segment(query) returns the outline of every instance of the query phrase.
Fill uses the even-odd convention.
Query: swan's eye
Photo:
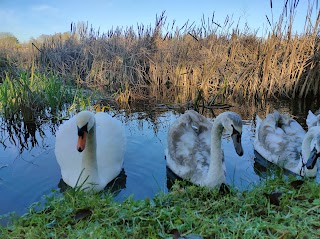
[[[84,132],[87,132],[88,134],[87,125],[88,127],[88,122],[87,124],[80,128],[78,126],[78,136],[83,138],[84,134]]]

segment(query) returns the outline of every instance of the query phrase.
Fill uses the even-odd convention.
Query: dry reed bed
[[[201,26],[197,27],[187,22],[182,28],[167,23],[164,13],[156,19],[155,27],[139,25],[135,31],[133,27],[124,29],[120,28],[112,29],[103,35],[84,24],[72,25],[72,30],[68,38],[56,37],[49,38],[36,48],[32,47],[38,70],[43,71],[49,71],[59,75],[66,79],[73,79],[75,83],[105,92],[114,96],[121,102],[127,102],[131,100],[147,100],[153,99],[157,101],[184,102],[197,99],[200,91],[205,99],[210,100],[214,97],[221,96],[225,98],[249,99],[288,98],[315,96],[319,95],[320,62],[319,15],[314,24],[308,21],[304,33],[300,35],[291,34],[292,21],[284,23],[283,16],[266,38],[259,38],[256,33],[246,29],[242,31],[232,26],[233,22],[228,17],[222,26],[214,22],[214,16],[210,19],[203,19]]]

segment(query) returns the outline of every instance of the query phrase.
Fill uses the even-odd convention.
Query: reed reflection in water
[[[1,128],[0,139],[1,144],[0,149],[0,210],[0,215],[6,213],[14,211],[18,214],[24,213],[31,204],[42,199],[42,195],[51,193],[52,187],[48,187],[48,181],[57,180],[60,176],[57,170],[59,170],[54,159],[53,147],[54,141],[53,133],[56,126],[48,122],[46,123],[41,122],[39,118],[30,117],[30,115],[24,112],[7,119],[4,118],[0,119],[0,124]]]

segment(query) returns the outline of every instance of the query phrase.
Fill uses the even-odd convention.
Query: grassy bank
[[[297,181],[293,178],[285,179],[277,178],[269,179],[249,192],[238,192],[234,190],[229,194],[221,196],[217,190],[210,190],[194,186],[185,186],[183,182],[174,185],[170,194],[158,194],[155,198],[136,201],[129,198],[122,203],[114,202],[110,194],[98,194],[92,195],[81,192],[67,191],[63,197],[52,197],[47,199],[47,203],[44,210],[37,212],[31,208],[29,213],[19,218],[9,227],[1,228],[1,238],[172,238],[174,233],[183,235],[194,234],[200,235],[205,238],[320,238],[320,224],[319,220],[320,206],[320,187],[313,180]]]

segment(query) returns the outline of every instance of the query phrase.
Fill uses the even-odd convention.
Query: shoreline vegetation
[[[282,13],[276,23],[267,19],[271,30],[266,32],[264,37],[259,37],[257,31],[247,28],[241,30],[232,18],[228,16],[222,25],[216,22],[213,15],[207,18],[203,16],[200,27],[188,21],[182,26],[176,26],[175,22],[167,23],[165,12],[156,17],[155,25],[120,28],[111,29],[105,33],[93,29],[86,23],[71,24],[71,31],[51,36],[43,36],[33,40],[24,47],[18,44],[8,44],[0,48],[0,75],[15,76],[20,69],[29,70],[32,66],[35,72],[43,74],[53,74],[64,82],[69,82],[80,87],[93,89],[112,97],[123,106],[131,102],[148,101],[177,103],[195,101],[200,96],[204,98],[208,104],[213,104],[218,99],[236,99],[240,101],[286,98],[287,99],[313,97],[319,96],[320,60],[320,41],[319,34],[320,12],[318,12],[315,22],[311,22],[311,17],[317,10],[316,1],[308,1],[309,7],[306,17],[304,32],[300,34],[293,33],[294,15],[298,8],[296,1],[287,1]]]
[[[187,186],[184,181],[176,181],[169,193],[159,193],[154,198],[135,201],[130,197],[121,203],[113,201],[111,193],[90,194],[72,189],[67,190],[63,196],[56,196],[46,197],[45,205],[39,211],[39,204],[35,203],[30,209],[28,213],[15,219],[14,223],[4,227],[0,227],[0,238],[178,238],[178,236],[191,236],[188,238],[320,238],[320,227],[319,216],[320,210],[319,185],[312,179],[297,180],[291,175],[285,179],[280,171],[279,175],[268,177],[259,185],[255,185],[252,190],[242,192],[232,189],[230,193],[222,195],[218,189],[212,190],[191,185]]]
[[[155,25],[111,29],[105,33],[93,29],[86,23],[71,24],[71,31],[51,36],[44,36],[24,44],[0,41],[0,109],[2,117],[29,121],[52,117],[61,118],[61,110],[82,108],[106,99],[116,103],[119,108],[125,108],[128,104],[143,102],[149,103],[182,104],[192,102],[194,106],[202,105],[213,106],[233,100],[240,101],[262,101],[270,99],[299,99],[320,96],[320,41],[319,34],[320,12],[316,7],[316,1],[308,1],[310,7],[307,13],[304,32],[298,35],[292,32],[294,14],[297,9],[297,1],[288,0],[276,24],[269,21],[271,31],[263,38],[258,37],[257,32],[247,28],[240,30],[231,17],[227,17],[221,25],[213,17],[203,17],[200,27],[187,21],[183,26],[167,23],[164,12],[156,17]],[[35,203],[24,216],[13,216],[13,221],[6,227],[0,226],[0,238],[169,238],[197,234],[205,238],[320,238],[320,214],[319,184],[313,179],[296,180],[294,176],[285,176],[281,173],[267,178],[248,191],[240,192],[232,188],[230,194],[222,195],[216,190],[187,185],[183,182],[177,182],[169,193],[159,193],[155,198],[135,201],[131,197],[121,203],[113,201],[111,193],[89,194],[71,189],[58,196],[46,196],[45,206]],[[318,11],[316,22],[309,21],[313,11]],[[97,100],[93,93],[100,95]]]

